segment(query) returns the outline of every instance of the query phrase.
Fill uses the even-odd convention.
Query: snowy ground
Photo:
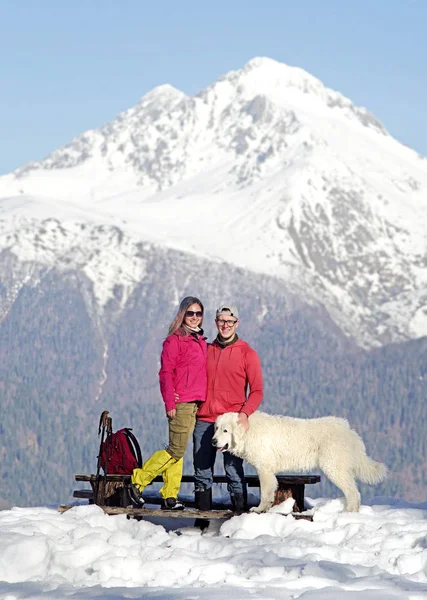
[[[313,523],[272,512],[263,515],[247,514],[224,521],[214,521],[204,535],[185,519],[127,520],[125,516],[106,516],[98,506],[79,505],[64,514],[57,513],[56,507],[16,508],[0,512],[0,599],[5,600],[71,599],[78,600],[93,598],[108,600],[145,598],[167,600],[279,599],[358,600],[427,599],[427,502],[417,505],[390,498],[377,498],[365,502],[358,514],[344,513],[341,500],[312,499]]]

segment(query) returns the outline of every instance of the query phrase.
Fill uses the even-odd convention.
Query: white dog
[[[363,441],[355,431],[351,429],[347,420],[331,416],[313,419],[304,419],[281,416],[275,416],[256,411],[249,418],[249,429],[246,433],[244,429],[238,422],[237,413],[226,413],[218,417],[215,424],[215,432],[212,443],[222,452],[228,451],[242,458],[256,468],[260,483],[260,505],[251,509],[255,512],[265,512],[272,506],[277,485],[276,472],[305,472],[319,467],[325,474],[345,495],[347,511],[358,511],[360,506],[360,495],[356,483],[356,478],[368,484],[375,484],[383,480],[387,474],[386,466],[368,457]]]

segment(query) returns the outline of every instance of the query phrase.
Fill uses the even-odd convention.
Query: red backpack
[[[106,439],[102,442],[100,450],[100,465],[106,474],[126,474],[131,475],[133,470],[142,466],[142,459],[140,447],[136,438],[129,428],[123,428],[114,433],[108,433]]]

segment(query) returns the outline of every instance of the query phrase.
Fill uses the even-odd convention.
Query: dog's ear
[[[239,454],[244,446],[244,442],[245,430],[240,424],[238,420],[238,413],[233,413],[232,418],[230,421],[230,433],[231,435],[230,452]]]

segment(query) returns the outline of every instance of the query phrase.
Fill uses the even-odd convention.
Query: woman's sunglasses
[[[187,310],[185,314],[187,318],[188,317],[192,317],[195,316],[199,318],[203,317],[203,312],[201,311],[195,311]]]

